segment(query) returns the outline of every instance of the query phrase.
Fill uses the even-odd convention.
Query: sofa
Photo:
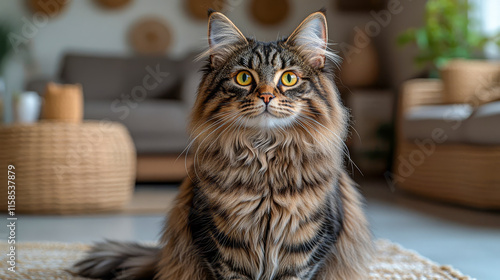
[[[434,79],[418,79],[405,82],[399,95],[396,125],[396,150],[392,173],[386,173],[386,178],[391,185],[408,192],[444,202],[485,209],[500,209],[500,99],[494,98],[481,104],[470,102],[452,103],[446,102],[445,86],[442,80]],[[473,99],[472,92],[469,101]]]
[[[84,96],[84,118],[94,120],[108,120],[123,123],[129,131],[134,142],[138,155],[138,177],[141,178],[141,159],[155,159],[142,167],[145,172],[151,172],[151,167],[175,164],[172,158],[176,158],[186,146],[189,140],[187,129],[189,115],[195,99],[198,84],[201,78],[200,66],[203,62],[195,60],[197,54],[190,54],[183,58],[177,59],[161,56],[126,57],[91,55],[69,53],[63,57],[56,82],[71,84],[78,83],[82,84]],[[43,94],[47,80],[42,79],[28,83],[28,89]],[[178,161],[182,164],[182,168],[167,168],[181,174],[170,176],[174,180],[181,179],[184,175],[184,161]],[[162,180],[165,176],[150,174],[153,180]],[[169,173],[163,168],[157,172]]]

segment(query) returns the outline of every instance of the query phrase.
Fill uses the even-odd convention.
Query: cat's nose
[[[259,98],[263,100],[266,105],[268,105],[271,100],[272,99],[276,97],[271,93],[267,92],[266,92],[264,93],[259,94]]]

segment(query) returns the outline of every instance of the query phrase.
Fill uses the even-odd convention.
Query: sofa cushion
[[[156,152],[173,153],[180,153],[187,144],[189,138],[187,131],[189,109],[182,103],[178,101],[158,100],[146,100],[136,104],[138,106],[130,107],[125,103],[121,103],[106,101],[89,101],[85,103],[84,114],[85,119],[94,119],[99,120],[104,119],[123,123],[128,128],[136,147],[138,153]]]
[[[128,58],[126,87],[130,93],[135,87],[140,86],[147,87],[147,98],[174,99],[179,99],[181,82],[183,72],[178,70],[181,66],[181,62],[166,57],[150,56],[142,56],[138,57]]]
[[[431,138],[435,130],[438,129],[442,130],[443,135],[446,135],[446,141],[458,142],[462,141],[462,135],[461,128],[465,120],[472,114],[473,110],[471,106],[466,104],[452,104],[448,105],[429,105],[413,107],[405,114],[403,121],[403,135],[408,139],[424,139]]]
[[[464,124],[462,129],[463,138],[464,142],[478,144],[500,144],[500,101],[485,104],[477,108],[471,116]]]
[[[500,144],[500,101],[489,103],[480,106],[474,110],[471,106],[466,104],[418,106],[410,109],[404,117],[403,124],[403,134],[406,138],[411,140],[432,138],[433,132],[437,129],[441,129],[446,137],[446,142],[449,142],[488,145],[496,145]]]
[[[63,58],[60,76],[61,82],[74,84],[77,83],[82,84],[85,100],[90,99],[111,99],[119,97],[120,93],[125,92],[126,88],[125,86],[127,78],[127,64],[125,60],[121,58],[103,57],[76,55],[67,55]]]
[[[83,85],[84,96],[85,100],[111,100],[126,97],[132,95],[135,87],[141,87],[146,88],[146,94],[147,98],[179,99],[179,91],[182,73],[179,71],[179,62],[165,57],[119,57],[103,56],[75,55],[69,54],[64,57],[60,77],[61,81],[68,83],[79,83]],[[146,76],[151,77],[145,81]],[[137,94],[143,95],[142,91]]]

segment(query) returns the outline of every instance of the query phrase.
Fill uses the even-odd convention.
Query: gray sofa
[[[188,136],[186,130],[189,114],[195,98],[197,88],[201,75],[199,68],[203,62],[195,62],[195,55],[189,55],[182,59],[173,59],[165,57],[119,57],[71,54],[66,54],[62,60],[59,77],[55,81],[61,83],[81,83],[84,91],[84,118],[88,119],[117,121],[123,123],[129,130],[139,154],[177,154],[184,149],[188,141]],[[29,82],[28,89],[43,93],[46,80]]]

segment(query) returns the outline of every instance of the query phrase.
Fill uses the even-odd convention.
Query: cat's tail
[[[150,247],[141,245],[136,243],[124,242],[107,241],[102,243],[98,243],[93,246],[86,257],[74,265],[70,271],[77,275],[90,278],[109,279],[121,280],[124,279],[153,279],[155,275],[157,262],[159,261],[159,257],[160,249],[156,247]]]

